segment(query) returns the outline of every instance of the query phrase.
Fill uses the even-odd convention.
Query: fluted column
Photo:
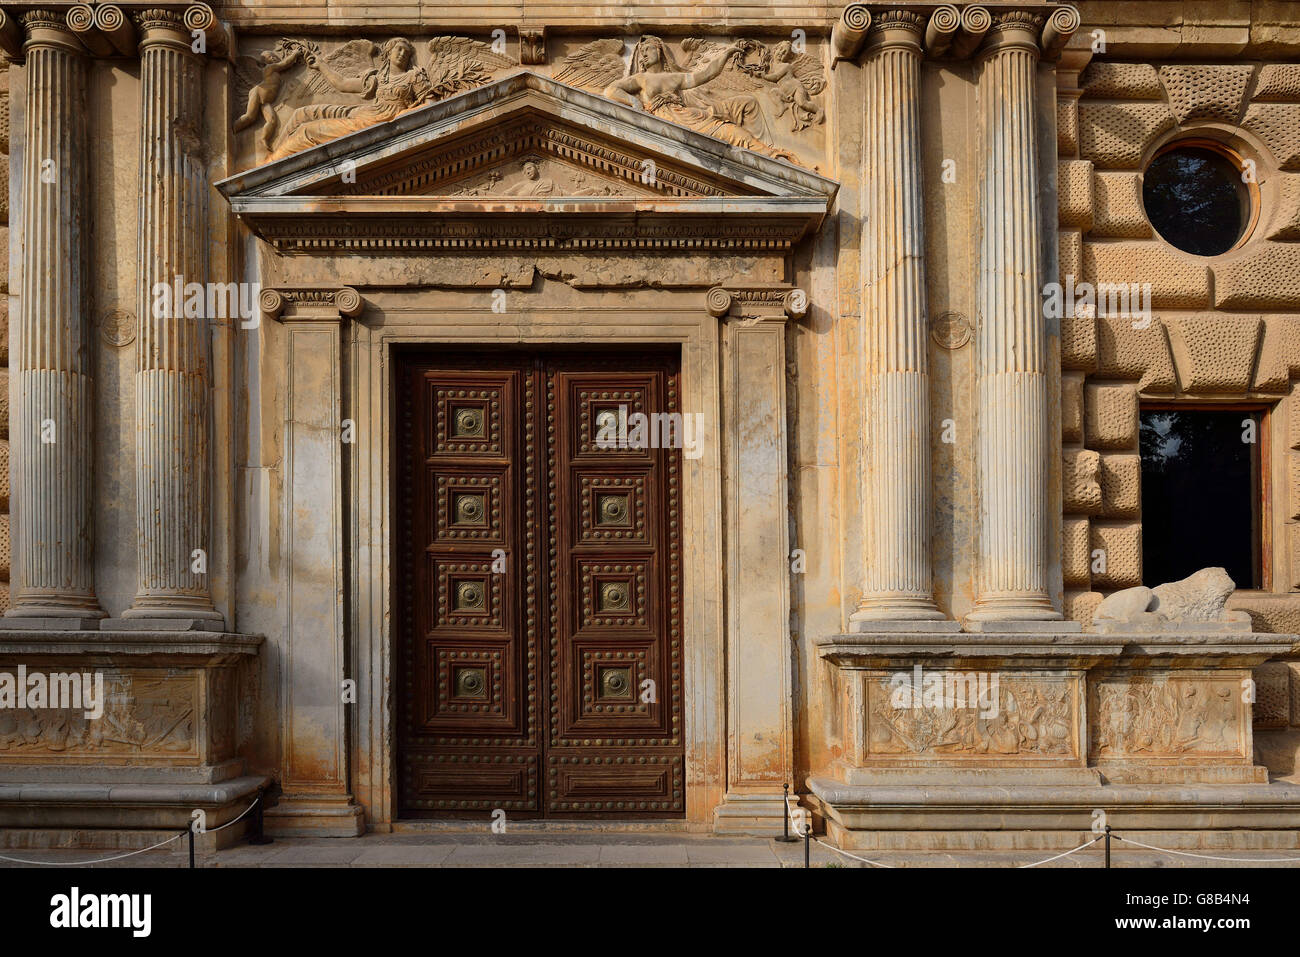
[[[865,274],[865,442],[866,560],[862,599],[852,621],[944,619],[933,600],[930,548],[931,474],[924,237],[919,103],[924,17],[908,10],[888,10],[875,14],[867,39],[863,190],[866,201],[863,259]]]
[[[976,607],[968,617],[974,621],[1053,620],[1061,618],[1048,597],[1047,513],[1049,472],[1047,430],[1048,383],[1044,325],[1039,285],[1040,214],[1036,133],[1036,70],[1043,17],[1024,11],[996,12],[982,51],[979,84],[982,234],[980,240],[977,300],[976,366],[978,413],[977,447],[980,512],[979,586]]]
[[[213,607],[206,563],[210,560],[209,332],[206,318],[186,314],[183,295],[175,296],[177,277],[181,286],[207,282],[206,185],[203,164],[197,153],[203,105],[201,60],[191,50],[191,36],[179,9],[147,9],[136,12],[141,69],[141,142],[139,228],[139,325],[136,384],[137,527],[139,584],[136,599],[124,617],[221,619]],[[163,284],[173,289],[171,296],[155,296]]]
[[[93,581],[92,461],[93,357],[87,337],[88,300],[85,247],[86,136],[84,49],[69,29],[63,11],[33,10],[21,15],[25,34],[26,86],[21,227],[23,262],[13,374],[16,380],[13,428],[14,601],[8,615],[23,618],[102,618]]]

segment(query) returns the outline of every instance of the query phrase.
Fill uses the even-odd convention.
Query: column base
[[[124,611],[122,617],[105,619],[98,624],[101,631],[162,632],[186,632],[190,631],[213,632],[222,632],[226,630],[223,618],[131,617],[130,610]]]
[[[131,607],[122,612],[121,618],[140,622],[151,619],[173,623],[191,621],[215,623],[217,627],[202,630],[225,630],[225,617],[213,607],[210,601],[184,598],[171,599],[145,598],[137,598]],[[191,628],[168,625],[165,630],[195,630]],[[138,623],[137,627],[149,627]]]
[[[1064,617],[1045,594],[1021,593],[983,595],[978,598],[975,607],[964,619],[968,622],[1061,621]]]
[[[350,795],[339,796],[331,795],[292,795],[281,797],[277,804],[264,812],[264,832],[273,837],[358,837],[366,832],[364,809],[355,803]]]
[[[5,612],[4,617],[9,618],[32,620],[60,619],[64,621],[95,620],[107,617],[94,598],[88,600],[64,601],[48,600],[25,601],[15,605]]]
[[[714,811],[714,833],[733,835],[751,835],[767,837],[783,835],[785,817],[784,792],[774,792],[768,793],[729,793],[721,804]],[[798,801],[798,796],[792,794],[792,798]]]
[[[949,619],[936,620],[922,619],[899,619],[879,620],[859,618],[856,613],[850,619],[849,632],[858,634],[867,633],[956,633],[961,631],[961,622]]]
[[[900,595],[864,598],[857,609],[850,617],[850,622],[869,621],[943,621],[947,618],[930,597],[921,595],[911,596]]]

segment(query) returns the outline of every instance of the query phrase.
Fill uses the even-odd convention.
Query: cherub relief
[[[264,123],[258,138],[268,153],[278,128],[278,119],[272,107],[280,92],[284,73],[301,62],[306,51],[302,43],[281,39],[273,50],[262,52],[258,58],[240,56],[237,66],[238,74],[248,87],[245,112],[235,121],[233,128],[236,133],[254,124],[260,116]]]
[[[555,76],[558,81],[600,90],[604,96],[642,109],[661,118],[723,140],[732,145],[792,161],[792,154],[762,141],[763,118],[757,99],[747,90],[728,91],[725,87],[702,88],[721,77],[752,48],[753,41],[739,41],[723,46],[716,44],[709,48],[707,57],[693,57],[689,68],[681,66],[662,38],[644,35],[633,49],[626,70],[621,57],[622,43],[617,40],[600,40],[586,45],[565,59],[565,65]],[[689,51],[701,49],[704,41],[688,41],[682,46]]]
[[[763,80],[776,84],[776,92],[782,104],[776,115],[784,115],[788,109],[792,119],[792,131],[796,132],[805,129],[811,124],[821,124],[824,119],[824,110],[812,100],[812,96],[821,92],[825,85],[820,64],[809,54],[794,54],[791,41],[782,41],[772,52],[773,67],[762,75]]]

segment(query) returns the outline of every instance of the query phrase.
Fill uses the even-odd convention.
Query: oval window
[[[1148,220],[1162,238],[1180,250],[1200,256],[1216,256],[1235,247],[1242,239],[1252,218],[1253,194],[1236,159],[1216,149],[1199,145],[1175,145],[1159,153],[1146,169],[1143,180],[1143,203]]]

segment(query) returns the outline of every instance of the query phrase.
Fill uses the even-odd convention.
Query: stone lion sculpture
[[[1178,623],[1227,623],[1249,621],[1247,613],[1225,609],[1225,603],[1235,588],[1235,583],[1223,567],[1208,567],[1200,570],[1182,580],[1163,584],[1153,588],[1139,586],[1118,591],[1102,600],[1094,615],[1094,621],[1115,621],[1157,623],[1163,622]]]

